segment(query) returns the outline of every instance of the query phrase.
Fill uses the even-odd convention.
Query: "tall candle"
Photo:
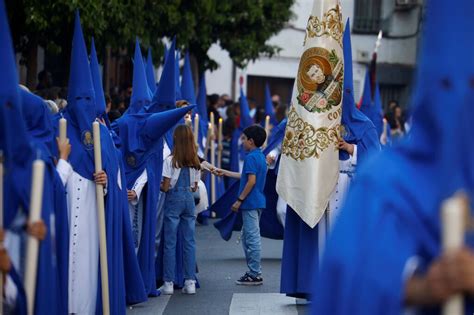
[[[214,114],[212,111],[210,114],[210,123],[214,129],[215,123]]]
[[[223,143],[222,145],[223,139],[223,119],[221,118],[219,118],[218,125],[218,148],[217,167],[220,168],[221,168],[222,163],[222,159]]]
[[[451,252],[461,248],[464,243],[465,228],[466,224],[465,220],[467,216],[467,209],[468,205],[467,198],[463,195],[458,194],[451,198],[450,198],[443,202],[441,211],[442,225],[442,244],[444,252]],[[449,298],[443,306],[443,315],[460,315],[464,314],[464,300],[462,294],[458,294]]]
[[[105,214],[104,193],[102,185],[96,184],[96,195],[99,236],[99,243],[100,265],[101,277],[102,299],[103,315],[110,315],[109,293],[108,278],[107,246],[106,239]],[[102,171],[101,144],[100,133],[100,125],[96,120],[93,124],[93,140],[94,150],[95,172],[97,173]]]
[[[35,297],[36,287],[36,280],[39,248],[39,240],[32,236],[28,236],[27,245],[25,279],[25,289],[27,298],[28,314],[34,314]],[[29,220],[29,223],[34,223],[40,220],[42,205],[43,195],[44,179],[45,165],[44,161],[38,159],[33,162],[32,169],[32,179]]]
[[[67,135],[67,120],[63,117],[59,119],[59,137],[60,143],[64,143],[66,141]]]
[[[194,140],[197,145],[198,143],[198,139],[199,139],[198,135],[199,129],[199,116],[196,112],[194,119]]]
[[[265,148],[268,141],[268,139],[270,132],[270,117],[268,114],[265,119],[265,125],[266,139],[264,143]]]
[[[212,122],[210,123],[209,123],[211,128],[210,131],[210,140],[211,138],[210,145],[210,162],[214,167],[215,165],[215,143],[213,140],[215,136],[214,134],[214,130]],[[216,188],[215,179],[216,179],[214,174],[212,174],[211,177],[211,204],[213,204],[216,200]],[[213,118],[213,116],[210,117]]]

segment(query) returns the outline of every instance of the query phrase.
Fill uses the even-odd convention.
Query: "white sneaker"
[[[195,280],[185,280],[184,287],[182,289],[182,293],[187,294],[195,294],[196,292]]]
[[[174,287],[173,282],[166,282],[166,280],[160,289],[161,292],[166,295],[172,295],[174,292]]]

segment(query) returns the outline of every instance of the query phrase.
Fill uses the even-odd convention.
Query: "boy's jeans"
[[[254,210],[241,210],[243,222],[242,233],[242,243],[247,263],[249,270],[249,274],[255,277],[261,275],[261,240],[259,222],[261,211],[259,208]]]

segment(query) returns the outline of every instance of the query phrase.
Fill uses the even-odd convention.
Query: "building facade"
[[[384,106],[392,99],[397,100],[402,107],[406,107],[409,99],[419,43],[419,37],[423,13],[422,0],[341,0],[344,19],[350,18],[351,22],[353,63],[355,95],[357,101],[362,92],[366,69],[371,59],[378,32],[382,29],[384,36],[378,53],[377,66],[377,78],[379,82]],[[313,0],[297,0],[292,9],[295,16],[280,33],[269,40],[269,42],[282,48],[281,52],[272,58],[262,57],[251,63],[244,69],[235,68],[227,52],[223,51],[218,45],[214,45],[209,52],[210,56],[220,64],[220,68],[213,72],[206,73],[208,93],[228,94],[237,99],[241,81],[249,97],[254,99],[259,103],[263,102],[264,85],[268,81],[272,93],[281,95],[282,102],[289,103],[294,80],[303,48],[303,42],[308,15],[312,11]]]

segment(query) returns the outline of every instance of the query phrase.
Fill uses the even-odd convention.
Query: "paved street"
[[[255,287],[244,287],[235,285],[235,281],[247,270],[241,244],[237,244],[238,233],[234,233],[234,237],[228,243],[221,239],[216,229],[211,224],[207,226],[200,226],[196,227],[197,252],[197,258],[199,269],[198,277],[201,287],[194,296],[183,295],[180,291],[175,291],[174,295],[151,298],[145,303],[135,306],[126,313],[130,315],[153,314],[229,314],[233,315],[269,314],[273,315],[288,314],[305,314],[308,307],[304,305],[298,305],[295,299],[279,294],[280,269],[281,263],[282,241],[263,239],[262,262],[264,285]]]

